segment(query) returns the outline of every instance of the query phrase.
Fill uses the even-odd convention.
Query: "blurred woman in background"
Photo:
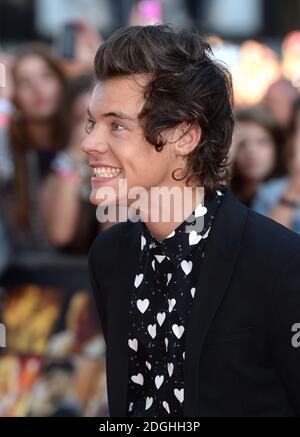
[[[280,78],[269,86],[265,95],[263,98],[262,103],[273,115],[282,127],[287,128],[289,124],[291,117],[292,107],[294,102],[297,97],[298,93],[297,88],[288,80],[284,78]]]
[[[23,251],[46,251],[51,250],[51,244],[48,239],[41,214],[40,199],[42,186],[56,152],[62,148],[66,141],[66,126],[60,111],[63,100],[66,79],[64,73],[57,61],[45,46],[34,44],[22,48],[16,55],[11,71],[6,74],[12,77],[12,96],[2,95],[0,103],[0,152],[1,156],[0,171],[0,194],[1,210],[14,251],[19,254]]]
[[[289,136],[287,144],[285,157],[287,162],[288,171],[288,175],[268,182],[261,187],[253,204],[253,208],[257,211],[268,216],[298,233],[300,233],[300,96],[294,102],[289,130]]]
[[[283,174],[284,170],[282,163],[282,157],[284,141],[284,135],[282,129],[271,114],[265,109],[261,107],[250,107],[237,111],[236,116],[236,124],[233,136],[231,155],[233,175],[231,185],[231,189],[239,200],[247,206],[250,207],[260,185],[267,180]]]
[[[51,166],[52,171],[48,178],[43,190],[43,210],[48,236],[53,245],[65,251],[80,254],[86,254],[92,242],[99,230],[99,224],[96,218],[96,208],[89,202],[91,171],[81,150],[80,145],[86,135],[85,128],[88,108],[93,80],[89,75],[83,75],[71,80],[67,89],[64,107],[67,111],[67,121],[69,136],[66,148],[58,153]]]

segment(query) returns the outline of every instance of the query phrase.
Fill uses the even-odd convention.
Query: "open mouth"
[[[93,169],[93,175],[98,178],[107,178],[107,179],[115,177],[119,175],[122,171],[121,169],[108,167],[98,167]]]

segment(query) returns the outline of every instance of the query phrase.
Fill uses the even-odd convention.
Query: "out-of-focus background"
[[[6,348],[0,348],[0,416],[108,416],[105,374],[105,346],[100,326],[91,297],[87,268],[87,253],[92,240],[107,227],[97,222],[95,208],[89,202],[90,174],[79,147],[84,135],[86,111],[93,83],[93,59],[99,45],[118,27],[128,24],[170,23],[179,28],[198,29],[210,42],[216,58],[225,62],[231,69],[234,83],[236,124],[230,155],[234,174],[231,187],[235,194],[244,204],[300,233],[300,0],[1,0],[0,5],[0,318],[6,328]],[[290,207],[281,202],[282,197],[291,202]]]

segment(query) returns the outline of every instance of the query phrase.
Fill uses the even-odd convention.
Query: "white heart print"
[[[165,256],[166,255],[155,255],[155,257],[160,264],[163,260],[164,260]]]
[[[173,332],[176,336],[179,340],[180,339],[184,331],[184,326],[179,326],[176,324],[175,323],[172,327]]]
[[[137,339],[129,339],[128,343],[130,348],[134,350],[135,351],[139,350],[138,349],[138,343]]]
[[[168,338],[165,338],[166,352],[168,349]]]
[[[167,364],[169,376],[171,377],[173,373],[174,368],[174,364],[173,363],[169,363]]]
[[[191,288],[190,292],[191,292],[192,297],[194,298],[195,292],[195,287]]]
[[[152,405],[153,403],[153,398],[151,397],[147,397],[146,399],[146,403],[145,410],[149,409]]]
[[[201,202],[196,208],[194,212],[195,217],[199,217],[205,215],[207,212],[207,208],[201,205],[203,204]]]
[[[144,275],[142,273],[138,275],[136,275],[134,283],[135,287],[138,288],[141,283],[143,279]]]
[[[171,279],[172,275],[172,273],[168,273],[167,276],[167,284],[165,285],[168,285]]]
[[[156,324],[152,325],[149,325],[148,327],[148,331],[150,335],[153,339],[156,337]]]
[[[202,236],[197,234],[198,233],[194,230],[192,230],[189,234],[189,245],[194,245],[196,244],[201,240]]]
[[[131,376],[131,380],[135,383],[141,385],[145,384],[144,383],[144,378],[142,374],[140,372],[139,374]]]
[[[181,403],[183,402],[184,398],[184,390],[183,388],[180,390],[176,388],[174,389],[174,393],[176,397],[179,401]]]
[[[141,250],[143,250],[144,245],[145,247],[146,241],[146,240],[144,236],[142,234],[141,239]]]
[[[137,306],[140,312],[143,313],[147,310],[148,307],[150,302],[149,301],[148,299],[143,299],[145,300],[138,299],[137,304]]]
[[[169,313],[171,313],[176,303],[176,299],[172,298],[174,299],[168,299],[169,309]]]
[[[155,260],[153,260],[151,264],[153,269],[154,271],[155,269]]]
[[[181,267],[185,274],[187,275],[191,272],[193,263],[191,262],[193,261],[189,261],[183,260],[181,263]]]
[[[166,410],[168,413],[169,415],[170,413],[169,404],[165,401],[163,401],[163,406]]]
[[[155,384],[157,389],[159,389],[161,386],[164,380],[164,376],[162,375],[157,375],[155,378]]]
[[[166,313],[164,312],[162,313],[158,313],[157,316],[157,320],[160,326],[162,326],[163,323],[165,319],[166,315]]]
[[[150,371],[151,369],[151,365],[147,360],[146,362],[146,366],[147,366]]]

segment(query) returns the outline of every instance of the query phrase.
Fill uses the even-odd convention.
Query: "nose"
[[[104,154],[108,150],[108,146],[106,142],[102,139],[95,135],[95,133],[90,133],[92,134],[87,135],[80,145],[81,151],[87,155],[91,155],[96,156],[100,154]]]
[[[40,96],[41,95],[43,96],[45,93],[45,80],[42,78],[37,78],[37,79],[33,81],[31,85],[32,89],[36,94]]]

